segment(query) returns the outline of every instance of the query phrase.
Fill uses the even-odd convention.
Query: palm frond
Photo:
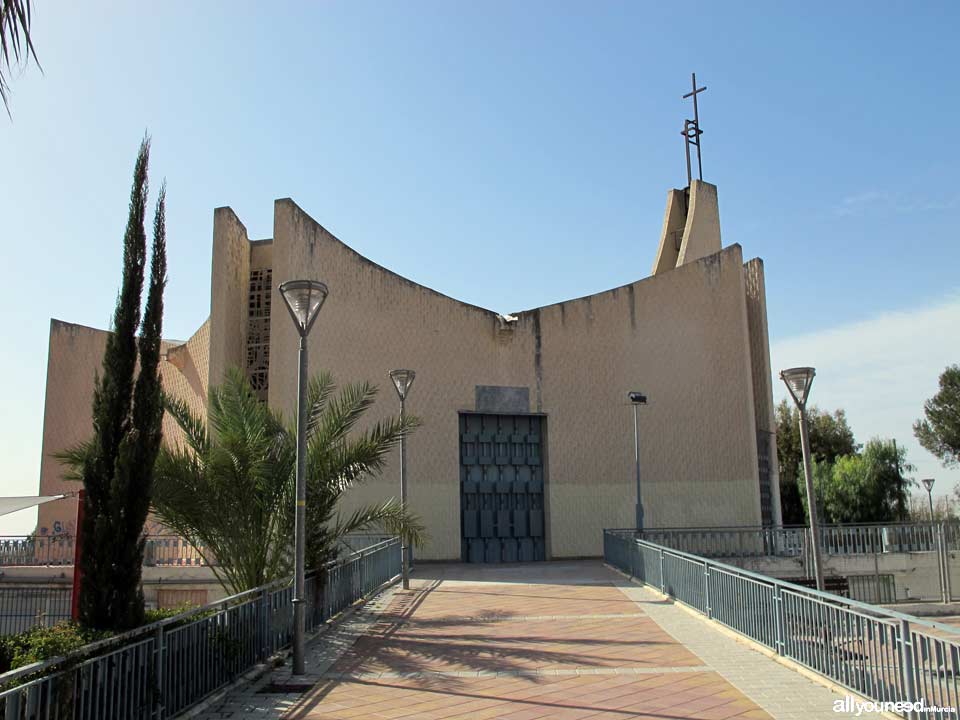
[[[209,447],[209,439],[207,435],[205,424],[202,419],[195,415],[187,403],[164,392],[162,397],[164,409],[173,419],[184,434],[188,445],[194,452],[202,455],[206,453]]]
[[[0,0],[0,64],[6,68],[0,67],[0,98],[3,102],[9,116],[9,88],[8,77],[16,66],[32,57],[38,68],[42,69],[37,58],[31,35],[31,0]]]
[[[52,456],[66,466],[63,477],[65,480],[78,482],[82,482],[84,478],[84,470],[91,457],[94,448],[92,441],[88,440],[79,443],[65,450],[59,452],[55,452]]]
[[[307,426],[307,436],[312,436],[323,417],[328,400],[335,388],[334,380],[330,371],[324,371],[310,379],[308,393],[308,402],[309,414]]]
[[[391,499],[383,503],[363,506],[345,517],[337,516],[333,534],[338,539],[350,534],[378,528],[388,534],[398,535],[404,538],[407,544],[422,547],[429,538],[425,527],[419,518],[405,512],[396,500]]]
[[[296,436],[279,415],[258,398],[242,370],[230,369],[221,385],[210,390],[206,427],[184,404],[168,398],[166,408],[189,439],[184,447],[163,447],[156,464],[153,507],[159,520],[218,560],[218,579],[231,590],[241,591],[283,576],[291,570],[296,462]],[[426,534],[421,521],[410,513],[403,513],[394,501],[368,506],[341,518],[336,512],[342,496],[350,487],[380,473],[397,442],[420,424],[416,417],[385,420],[361,431],[356,426],[375,400],[376,388],[368,383],[352,384],[337,394],[333,378],[327,372],[314,377],[309,388],[310,411],[307,468],[307,561],[311,567],[320,567],[334,556],[338,540],[343,534],[377,527],[392,533],[402,533],[413,544],[423,544]]]

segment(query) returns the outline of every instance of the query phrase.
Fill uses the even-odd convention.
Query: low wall
[[[862,555],[827,555],[823,559],[825,576],[893,575],[895,583],[897,603],[914,600],[941,600],[937,552],[894,552]],[[722,558],[723,562],[751,571],[785,580],[813,576],[813,568],[807,568],[802,557],[766,557]],[[948,553],[953,598],[960,598],[960,552]]]
[[[175,607],[182,604],[203,605],[223,599],[228,596],[209,567],[143,567],[142,581],[145,603],[148,609]],[[40,587],[63,587],[72,585],[73,567],[52,567],[24,566],[3,568],[0,572],[0,586],[9,585]]]

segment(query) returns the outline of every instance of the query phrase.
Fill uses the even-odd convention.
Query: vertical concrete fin
[[[667,201],[659,246],[651,271],[652,275],[675,268],[678,264],[679,251],[687,219],[687,194],[685,190],[672,189],[668,193]]]
[[[689,189],[689,206],[681,244],[676,263],[676,267],[686,264],[721,251],[721,241],[717,189],[715,185],[694,179]]]
[[[755,258],[744,264],[744,285],[749,341],[749,348],[757,435],[761,498],[764,505],[763,512],[763,524],[782,525],[776,441],[776,424],[772,388],[772,375],[770,362],[763,260]]]
[[[249,281],[251,248],[245,227],[230,207],[223,207],[215,209],[213,240],[211,286],[209,363],[208,381],[212,385],[220,385],[227,367],[244,367],[245,361],[247,314],[247,298]]]

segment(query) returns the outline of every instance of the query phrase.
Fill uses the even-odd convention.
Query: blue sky
[[[665,3],[430,2],[73,4],[36,2],[33,34],[44,73],[31,66],[12,80],[12,122],[0,117],[4,183],[0,199],[0,238],[6,275],[0,294],[8,340],[0,350],[8,404],[0,416],[5,494],[30,494],[37,486],[49,317],[102,327],[109,321],[119,280],[120,247],[134,153],[145,129],[153,136],[152,185],[168,179],[169,282],[165,335],[185,339],[208,315],[212,209],[232,205],[255,239],[272,235],[272,200],[288,196],[356,250],[405,276],[469,302],[507,313],[617,286],[649,274],[668,189],[686,184],[681,131],[692,70],[708,88],[701,101],[705,179],[719,186],[723,240],[765,260],[774,364],[817,364],[821,406],[856,405],[850,421],[860,440],[880,433],[907,442],[911,458],[945,490],[959,479],[911,442],[910,426],[944,365],[960,361],[958,283],[960,192],[953,173],[959,152],[950,120],[960,115],[960,94],[951,87],[958,3],[693,3],[687,10]],[[863,362],[882,366],[884,357],[899,363],[883,370],[909,382],[897,391],[897,411],[888,416],[889,394],[862,390]]]

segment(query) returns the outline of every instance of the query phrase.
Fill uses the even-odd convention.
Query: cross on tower
[[[685,139],[685,146],[688,181],[688,187],[692,182],[692,178],[690,152],[690,145],[696,146],[699,179],[702,180],[702,168],[700,142],[700,135],[702,135],[699,125],[697,94],[706,90],[706,87],[697,88],[695,73],[692,73],[692,91],[684,95],[683,99],[693,97],[694,120],[685,119],[682,134]]]

